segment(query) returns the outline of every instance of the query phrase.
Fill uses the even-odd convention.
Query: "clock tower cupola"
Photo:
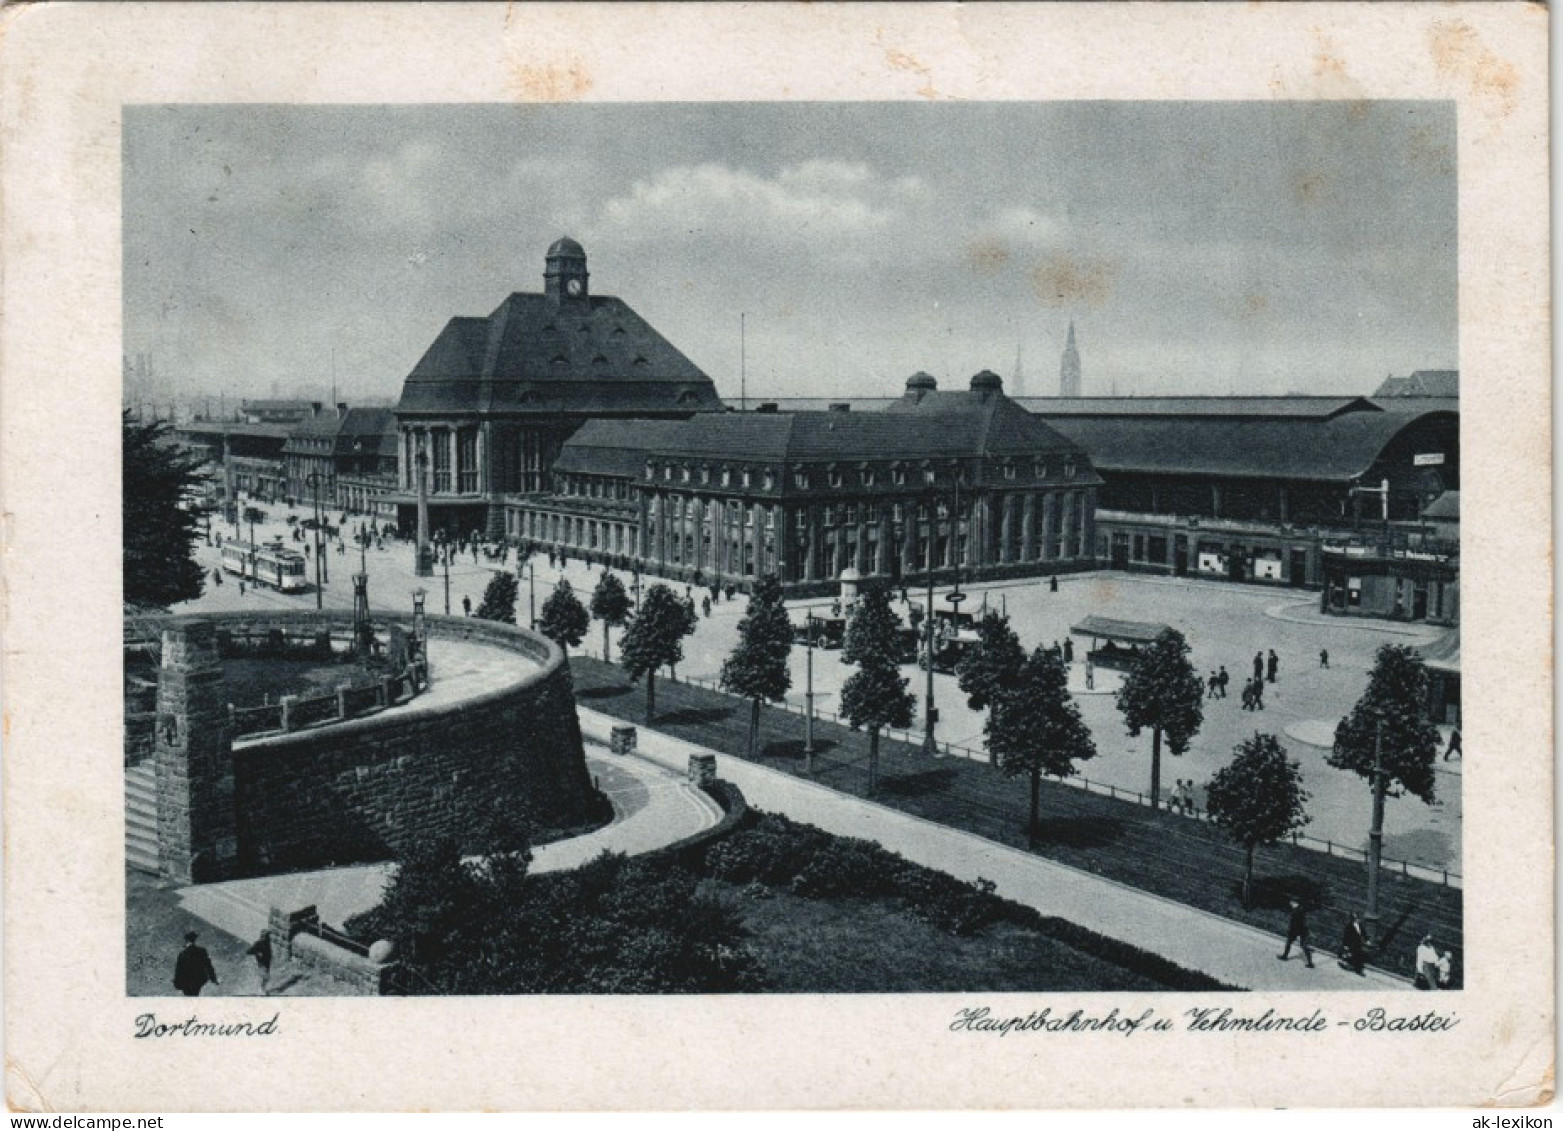
[[[545,273],[545,294],[552,302],[584,302],[589,295],[586,254],[579,243],[568,237],[562,237],[550,246],[546,254]]]

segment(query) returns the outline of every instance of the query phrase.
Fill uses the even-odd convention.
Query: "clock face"
[[[583,287],[581,279],[570,279],[566,285],[566,290],[569,295],[573,297],[577,297],[581,294]]]

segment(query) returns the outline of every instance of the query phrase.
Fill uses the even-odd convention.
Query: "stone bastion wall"
[[[162,635],[155,755],[160,873],[171,879],[191,882],[387,859],[419,839],[446,834],[458,836],[465,852],[484,852],[519,818],[536,834],[582,827],[592,821],[594,791],[585,760],[569,667],[561,649],[539,634],[508,625],[459,617],[427,617],[435,689],[439,689],[438,642],[456,640],[516,655],[516,679],[468,698],[428,695],[349,719],[233,741],[217,643],[219,631],[280,631],[289,636],[351,636],[351,618],[345,614],[281,611],[261,616],[245,613],[170,616],[150,625]]]

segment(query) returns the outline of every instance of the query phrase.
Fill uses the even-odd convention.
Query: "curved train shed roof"
[[[1457,422],[1457,402],[1430,398],[1381,404],[1362,398],[1121,398],[1111,403],[1030,401],[1031,409],[1087,451],[1098,471],[1173,475],[1345,482],[1363,475],[1407,430]]]

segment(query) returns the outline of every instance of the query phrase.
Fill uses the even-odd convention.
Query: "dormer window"
[[[800,467],[794,469],[794,483],[796,488],[801,489],[807,489],[809,485],[808,474],[805,468]]]
[[[774,472],[770,469],[766,469],[763,474],[763,488],[768,491],[773,490],[775,485],[775,477]]]
[[[1003,476],[1005,480],[1012,481],[1017,478],[1017,468],[1013,462],[1006,462],[1003,466]]]
[[[924,466],[922,473],[923,484],[930,485],[936,484],[938,480],[937,469],[931,466]]]
[[[876,480],[876,474],[874,469],[870,467],[865,467],[861,473],[861,480],[864,487],[874,487]]]
[[[663,477],[664,481],[671,481],[673,476],[673,466],[670,464],[663,466]]]
[[[905,486],[907,483],[907,469],[902,465],[898,464],[892,468],[892,483],[897,486]]]
[[[753,475],[752,470],[748,468],[744,468],[742,472],[742,487],[747,489],[752,487],[753,483]]]
[[[652,463],[648,462],[645,467],[645,478],[649,481],[654,479],[654,466]]]
[[[1076,463],[1073,458],[1065,459],[1064,466],[1064,478],[1071,479],[1075,478],[1076,472]]]
[[[691,476],[691,472],[688,465],[681,465],[680,470],[680,481],[684,483],[690,482]]]
[[[828,485],[833,488],[838,488],[842,486],[843,482],[843,477],[841,471],[833,464],[828,467],[827,472]]]
[[[732,474],[730,468],[724,467],[721,473],[721,487],[731,487],[731,480]]]
[[[708,485],[710,482],[710,469],[707,465],[702,465],[699,472],[699,480],[702,485]]]

